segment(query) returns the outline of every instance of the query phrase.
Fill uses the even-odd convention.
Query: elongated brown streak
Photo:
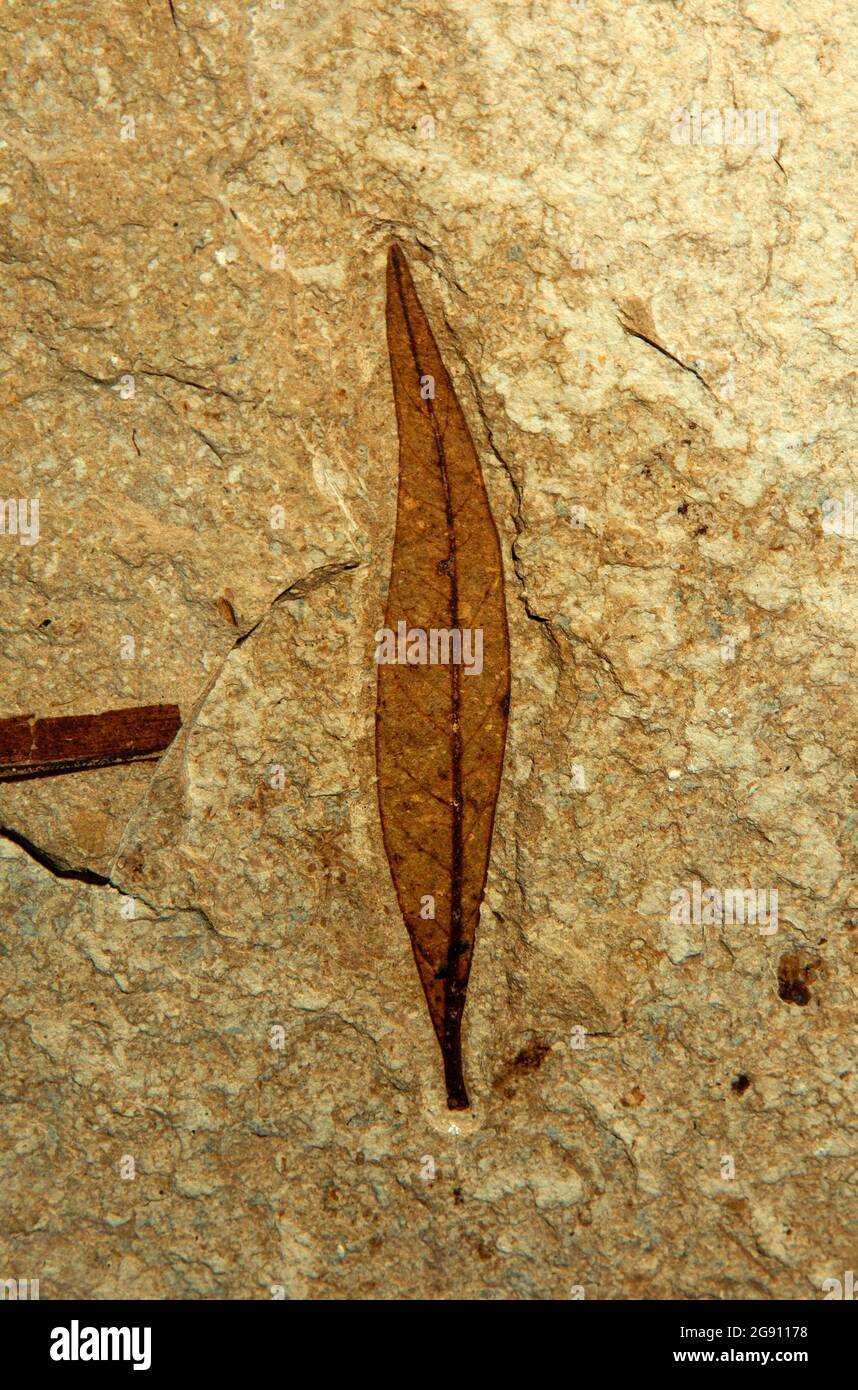
[[[159,758],[181,729],[181,714],[178,705],[156,704],[108,711],[92,715],[51,717],[19,716],[0,720],[0,781],[23,780]]]
[[[397,520],[386,613],[387,630],[410,618],[419,630],[439,627],[461,635],[469,629],[485,637],[486,669],[466,674],[457,660],[433,665],[407,664],[379,665],[376,741],[379,805],[386,853],[442,1056],[449,1109],[465,1109],[469,1104],[462,1067],[462,1023],[503,761],[509,697],[509,651],[500,546],[479,464],[467,424],[400,248],[393,246],[388,259],[387,329],[400,448]]]
[[[452,793],[451,858],[451,924],[446,971],[444,977],[444,1016],[441,1042],[449,1109],[462,1109],[470,1107],[462,1067],[461,1034],[467,976],[463,985],[459,977],[459,963],[462,953],[462,828],[463,822],[460,687],[461,669],[452,662],[449,666],[450,673]],[[434,398],[430,397],[426,401],[434,438],[444,495],[447,548],[446,574],[449,581],[449,625],[452,630],[460,627],[458,593],[457,548],[449,477],[442,433],[435,408]],[[403,307],[404,320],[418,380],[426,376],[408,310]],[[406,305],[402,257],[397,247],[393,247],[391,257],[401,300]]]

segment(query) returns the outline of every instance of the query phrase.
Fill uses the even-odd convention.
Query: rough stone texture
[[[858,23],[843,5],[473,1],[375,5],[104,1],[6,6],[0,154],[2,497],[40,498],[39,543],[3,534],[2,713],[62,714],[164,700],[181,704],[186,728],[161,762],[0,788],[0,822],[63,870],[94,868],[114,887],[65,879],[3,839],[0,1276],[41,1279],[42,1297],[210,1298],[479,1297],[809,1298],[856,1263],[855,533],[826,534],[822,506],[856,491],[854,102]],[[383,328],[384,257],[393,235],[403,244],[473,430],[505,549],[514,677],[508,756],[466,1019],[466,1065],[474,1109],[450,1125],[435,1044],[383,855],[374,793],[372,636],[382,611],[394,516],[396,439]],[[779,891],[779,928],[672,920],[671,894],[693,884]],[[778,112],[773,147],[673,144],[674,110],[692,104]]]

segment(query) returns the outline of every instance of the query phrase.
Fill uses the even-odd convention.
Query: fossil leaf
[[[376,746],[379,803],[384,842],[396,892],[443,1057],[449,1109],[465,1109],[469,1104],[462,1070],[461,1027],[481,902],[486,880],[495,810],[502,770],[509,706],[509,646],[500,545],[475,448],[401,249],[394,245],[389,252],[387,272],[387,334],[399,438],[399,481],[396,527],[384,629],[376,634],[378,670]]]
[[[111,710],[92,715],[45,717],[21,716],[0,720],[0,781],[22,780],[158,758],[172,742],[182,725],[179,706],[159,704]]]

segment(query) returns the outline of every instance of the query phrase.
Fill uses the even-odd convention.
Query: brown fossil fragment
[[[461,1029],[479,914],[486,879],[508,720],[510,678],[509,646],[500,545],[475,448],[401,249],[392,246],[387,267],[387,333],[399,439],[399,484],[395,535],[384,630],[376,633],[378,672],[376,723],[377,786],[384,842],[396,892],[443,1057],[449,1109],[469,1106],[462,1068]]]
[[[158,758],[170,744],[181,726],[179,706],[158,704],[107,711],[91,715],[41,718],[22,716],[0,720],[0,781],[20,780]]]

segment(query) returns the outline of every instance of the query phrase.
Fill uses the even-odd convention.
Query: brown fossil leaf
[[[37,718],[31,715],[0,720],[0,781],[22,780],[158,758],[174,739],[182,724],[179,706],[159,704],[112,710],[92,715]]]
[[[376,635],[378,670],[376,745],[379,803],[385,850],[443,1059],[449,1109],[469,1106],[462,1069],[461,1026],[481,902],[485,884],[504,753],[509,705],[509,647],[500,546],[475,448],[401,249],[394,245],[389,252],[387,272],[387,333],[400,446],[397,516],[385,625]]]

